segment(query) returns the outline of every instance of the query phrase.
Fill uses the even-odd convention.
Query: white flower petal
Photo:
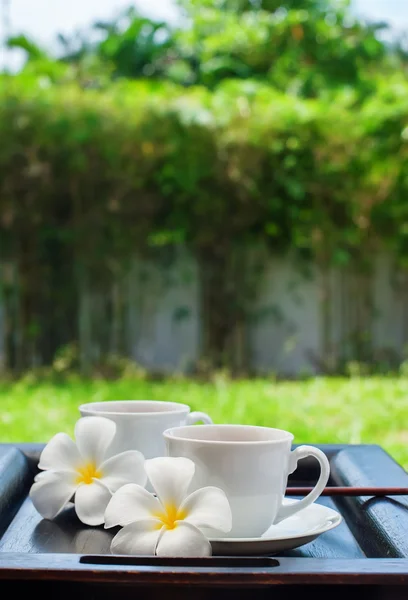
[[[57,433],[48,443],[42,451],[38,465],[39,469],[66,470],[75,470],[76,466],[80,463],[81,459],[79,452],[73,440],[65,433]]]
[[[145,467],[148,477],[157,495],[164,507],[171,506],[178,507],[187,495],[187,491],[195,472],[195,465],[193,461],[187,458],[181,457],[159,457],[151,459],[145,461]]]
[[[226,533],[230,531],[232,527],[232,515],[230,505],[227,497],[223,490],[216,487],[205,487],[195,491],[186,498],[180,507],[186,514],[183,520],[199,528],[204,527],[211,528]]]
[[[162,532],[162,525],[160,521],[155,519],[149,519],[130,524],[121,529],[113,539],[111,545],[111,552],[118,554],[141,555],[154,555],[155,553],[157,544]]]
[[[84,523],[88,525],[95,526],[100,525],[104,523],[104,515],[108,504],[112,496],[109,490],[98,479],[94,479],[91,484],[81,484],[77,490],[75,496],[75,508],[78,518]]]
[[[158,543],[156,551],[157,556],[180,557],[195,557],[210,556],[212,553],[212,548],[210,542],[202,532],[193,525],[185,521],[177,521],[175,529],[165,530]]]
[[[46,471],[38,475],[30,490],[29,494],[34,506],[44,519],[52,519],[66,506],[74,494],[77,487],[72,473],[68,472],[60,472]]]
[[[101,481],[113,492],[128,483],[133,483],[145,486],[147,480],[147,476],[144,467],[144,458],[143,453],[136,451],[127,451],[116,455],[108,459],[100,465],[99,469],[102,473]]]
[[[82,456],[85,461],[92,461],[98,466],[103,462],[104,456],[114,437],[116,432],[116,424],[111,420],[104,417],[89,416],[80,418],[75,425],[75,437],[77,446]]]
[[[51,473],[57,477],[58,471],[49,470],[51,471],[49,471],[42,471],[38,473],[34,476],[34,482],[41,481],[41,479],[43,479],[47,477],[49,477],[50,473]],[[72,475],[73,475],[72,471],[71,474]]]
[[[119,525],[123,527],[133,522],[152,518],[163,510],[161,505],[157,498],[142,487],[136,484],[127,484],[120,488],[112,497],[107,507],[105,514],[105,528],[113,527]]]

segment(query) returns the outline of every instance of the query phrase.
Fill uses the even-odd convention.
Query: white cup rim
[[[172,401],[152,400],[133,400],[115,400],[99,401],[84,403],[79,406],[79,410],[81,413],[85,412],[93,416],[121,416],[125,415],[129,417],[134,415],[141,416],[153,416],[182,414],[189,413],[191,409],[189,405]],[[165,408],[165,410],[142,410],[132,411],[131,406],[140,408],[144,403],[147,409],[149,404]],[[130,410],[114,410],[121,406],[129,406]]]
[[[167,439],[196,444],[221,445],[270,445],[279,444],[285,441],[293,441],[294,437],[292,433],[282,429],[263,426],[239,424],[206,424],[202,425],[186,425],[168,428],[163,432],[163,436]],[[277,439],[245,440],[246,439],[226,440],[216,440],[197,437],[193,437],[195,432],[199,431],[210,430],[208,429],[219,430],[227,429],[239,431],[248,430],[280,433],[281,437]],[[180,435],[182,432],[188,436]]]

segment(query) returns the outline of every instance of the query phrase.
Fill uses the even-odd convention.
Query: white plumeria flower
[[[35,507],[44,519],[52,519],[73,499],[77,516],[85,524],[94,526],[103,524],[105,510],[114,492],[124,485],[130,483],[146,484],[147,477],[144,468],[144,456],[138,451],[126,451],[106,459],[107,452],[116,432],[116,424],[106,417],[89,417],[79,418],[75,426],[75,442],[65,433],[58,433],[51,439],[42,452],[38,467],[43,470],[35,478],[30,491],[30,497]]]
[[[160,457],[146,460],[145,469],[157,497],[139,485],[131,484],[125,485],[113,495],[105,514],[105,529],[119,525],[123,527],[112,540],[111,549],[112,553],[125,554],[194,557],[211,555],[211,544],[202,529],[210,529],[227,533],[232,528],[232,515],[227,497],[221,489],[214,487],[206,487],[199,489],[187,496],[187,492],[195,472],[195,463],[187,458]]]

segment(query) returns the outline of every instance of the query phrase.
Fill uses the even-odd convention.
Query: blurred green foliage
[[[406,65],[406,55],[401,44],[396,41],[385,45],[377,35],[388,26],[383,23],[365,23],[354,18],[346,0],[198,0],[180,0],[180,18],[177,27],[163,22],[156,22],[143,16],[133,7],[121,13],[111,22],[96,22],[87,32],[78,32],[70,37],[59,35],[60,50],[58,62],[71,64],[77,76],[88,78],[99,86],[104,76],[113,77],[166,79],[185,86],[202,85],[213,88],[227,78],[260,80],[292,95],[313,97],[346,87],[355,89],[363,96],[375,90],[372,74],[385,73]],[[28,60],[25,68],[47,69],[44,52],[24,36],[18,36],[9,40],[10,47],[20,47],[27,52]]]
[[[408,261],[408,87],[404,50],[379,41],[378,26],[352,21],[346,3],[312,0],[240,2],[198,0],[186,2],[179,29],[151,21],[130,10],[111,23],[96,23],[97,36],[60,38],[63,51],[56,60],[23,36],[10,39],[8,45],[25,49],[28,59],[19,75],[4,74],[0,80],[0,252],[3,260],[11,257],[18,262],[23,334],[27,340],[50,333],[37,323],[38,306],[58,306],[63,313],[76,305],[76,289],[70,284],[88,268],[96,281],[125,267],[133,254],[146,255],[158,248],[184,243],[196,255],[203,274],[202,284],[210,316],[206,321],[205,353],[216,357],[218,366],[234,343],[231,331],[248,317],[248,300],[256,287],[242,256],[246,249],[260,244],[276,254],[289,250],[326,268],[332,263],[366,268],[375,250],[388,244],[404,266]],[[53,281],[51,293],[38,282]]]
[[[385,68],[388,61],[386,49],[376,36],[382,24],[364,24],[350,18],[350,13],[344,3],[314,0],[266,0],[262,2],[212,2],[199,0],[184,3],[192,23],[176,36],[184,54],[195,67],[195,82],[213,87],[226,77],[261,79],[290,94],[312,97],[343,86],[359,88],[360,93],[367,93],[371,88],[369,78],[370,71]]]
[[[219,274],[207,282],[213,293],[210,312],[218,316],[209,328],[213,333],[208,348],[223,348],[236,322],[246,318],[245,294],[257,288],[251,279],[245,289],[245,265],[238,257],[235,267],[231,258],[255,245],[264,244],[275,254],[290,250],[305,258],[314,258],[320,265],[349,263],[364,265],[384,243],[395,249],[400,261],[407,261],[408,213],[406,198],[408,191],[408,86],[400,75],[377,81],[378,93],[361,104],[351,92],[338,94],[335,102],[291,97],[257,81],[225,81],[214,93],[200,86],[185,90],[171,83],[119,81],[102,90],[85,89],[73,82],[57,86],[27,73],[16,77],[3,77],[0,82],[0,234],[2,259],[14,258],[20,266],[20,284],[31,300],[22,303],[32,315],[43,301],[41,282],[50,282],[51,272],[56,278],[49,303],[62,307],[75,302],[75,275],[82,266],[92,270],[96,280],[103,279],[117,264],[123,271],[133,254],[145,255],[157,248],[183,243],[195,254],[204,270],[208,267]],[[34,326],[27,315],[27,337]]]

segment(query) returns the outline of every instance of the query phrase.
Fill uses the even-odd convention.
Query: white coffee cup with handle
[[[168,401],[148,400],[110,400],[106,401],[85,403],[79,406],[79,411],[82,417],[91,416],[100,416],[111,419],[116,425],[116,435],[108,451],[109,456],[128,450],[139,450],[147,459],[165,455],[165,442],[162,434],[166,429],[178,426],[191,425],[201,421],[208,424],[212,423],[211,418],[204,412],[191,412],[191,408],[186,404]]]
[[[191,427],[173,427],[164,432],[167,455],[175,457],[187,457],[194,461],[196,468],[191,490],[207,486],[215,486],[223,489],[229,500],[232,512],[232,530],[223,537],[242,538],[252,538],[261,536],[269,527],[296,513],[314,502],[326,486],[330,472],[329,462],[325,454],[317,447],[301,445],[292,451],[293,434],[285,430],[251,425],[208,424]],[[317,483],[311,492],[297,503],[284,504],[284,498],[288,477],[297,467],[298,461],[308,456],[316,457],[320,465],[320,475]]]

